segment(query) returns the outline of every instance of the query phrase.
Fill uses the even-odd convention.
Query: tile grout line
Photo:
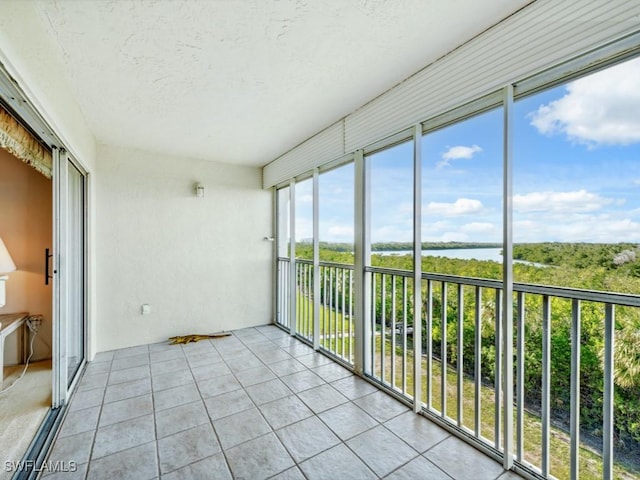
[[[86,480],[89,478],[89,474],[91,466],[93,459],[93,454],[99,426],[100,419],[102,414],[102,410],[104,406],[104,401],[105,399],[113,364],[115,357],[115,351],[110,361],[110,365],[105,383],[102,401],[99,406],[99,410],[90,451],[84,478]]]
[[[156,401],[154,389],[153,387],[154,383],[154,378],[151,367],[151,352],[149,352],[149,364],[150,386],[153,414],[154,443],[155,447],[156,459],[156,470],[158,478],[162,477],[161,467],[161,463],[159,451],[159,443],[157,427],[156,410]]]
[[[381,426],[417,454],[407,461],[385,474],[385,477],[393,474],[404,468],[410,463],[419,458],[423,458],[449,478],[455,478],[429,459],[426,454],[449,439],[454,437],[449,433],[442,439],[432,445],[423,452],[418,451],[398,434],[384,424],[406,413],[404,411],[394,415],[384,421],[379,420],[371,415],[364,407],[359,405],[356,401],[379,392],[387,393],[378,387],[374,391],[353,398],[344,395],[348,401],[316,412],[299,396],[308,391],[328,385],[341,395],[343,393],[333,384],[351,377],[360,378],[343,365],[335,364],[350,373],[346,376],[329,381],[313,370],[333,363],[316,365],[312,357],[320,353],[311,349],[308,353],[296,356],[291,353],[291,349],[301,345],[307,346],[298,340],[294,343],[284,341],[287,337],[276,336],[270,337],[260,330],[255,329],[255,334],[245,334],[238,336],[232,332],[235,345],[231,345],[227,355],[222,342],[219,347],[211,340],[206,341],[212,348],[202,348],[202,352],[192,351],[190,357],[184,346],[180,346],[181,354],[178,358],[184,359],[190,375],[198,393],[200,403],[204,406],[207,417],[223,456],[228,472],[235,478],[227,455],[227,451],[272,434],[274,438],[289,456],[294,464],[270,476],[269,479],[295,468],[302,477],[308,478],[300,466],[303,463],[325,453],[331,449],[343,445],[372,472],[375,478],[381,478],[361,456],[346,443],[380,426]],[[249,400],[252,409],[255,409],[268,428],[268,431],[227,449],[223,448],[221,439],[214,425],[215,422],[246,411],[242,410],[214,420],[209,413],[206,401],[213,398],[240,390]],[[278,432],[285,429],[315,417],[332,433],[337,437],[338,443],[322,450],[298,463],[281,439]],[[192,366],[189,360],[214,351],[220,358],[222,364],[228,369],[231,377],[240,386],[232,391],[218,393],[205,399],[199,383],[218,378],[214,377],[204,379],[200,382],[195,377],[193,368],[218,364],[218,362]],[[320,417],[322,413],[349,404],[356,407],[375,421],[374,425],[344,440]],[[300,402],[311,412],[310,416],[276,428],[268,421],[261,407],[274,403],[280,402],[285,398],[293,398]],[[102,396],[102,401],[97,405],[98,409],[96,424],[92,431],[92,439],[87,462],[87,468],[84,474],[85,480],[90,478],[90,472],[93,462],[98,459],[93,458],[96,445],[97,434],[100,429],[100,421],[104,413],[105,405],[136,398],[147,394],[136,395],[105,404],[108,388],[129,382],[123,382],[112,385],[108,385],[113,373],[113,366],[116,359],[116,350],[110,359]],[[162,476],[159,450],[158,427],[156,420],[157,393],[154,389],[154,378],[152,366],[167,361],[177,360],[173,358],[151,361],[152,353],[150,345],[145,345],[148,360],[147,369],[149,377],[154,426],[154,442],[156,450],[156,458],[157,464],[156,473],[160,479]],[[280,381],[290,393],[283,397],[274,399],[269,402],[259,405],[249,393],[248,389],[274,380]],[[289,384],[283,381],[283,378],[309,371],[323,380],[321,384],[308,387],[303,383],[304,388],[299,391],[293,391]],[[237,375],[255,368],[265,368],[276,377],[246,385],[241,381]],[[285,362],[295,362],[300,364],[305,368],[294,372],[284,369],[287,373],[282,375],[272,368],[272,365],[281,363],[285,367]],[[244,368],[241,362],[233,362],[233,360],[247,354],[252,357],[257,359],[259,364],[253,367]],[[217,454],[218,453],[199,459],[164,474],[172,473],[200,462]],[[145,414],[107,425],[105,428],[143,416]],[[139,445],[106,455],[100,459],[140,446]],[[281,351],[288,358],[275,360]],[[309,355],[309,359],[305,364],[298,358]],[[501,471],[494,480],[498,480],[508,471]],[[197,425],[173,434],[188,431],[199,426]],[[186,404],[182,403],[160,411],[163,411]],[[116,372],[130,368],[135,368],[140,366],[134,366],[116,370]],[[250,338],[249,343],[245,343],[244,338]],[[249,374],[247,382],[253,381]],[[258,336],[263,337],[257,342]],[[353,395],[359,394],[354,390]],[[166,388],[159,391],[170,390]],[[428,418],[423,419],[429,423]],[[275,353],[272,357],[270,352]],[[126,356],[121,359],[129,358]],[[161,352],[166,350],[157,350]],[[64,437],[60,440],[64,441]]]
[[[220,447],[220,450],[222,454],[229,473],[233,479],[234,477],[233,470],[231,469],[231,465],[228,458],[224,448],[223,447],[221,439],[214,425],[214,420],[212,419],[199,386],[198,382],[194,376],[195,383],[206,410],[208,419],[217,441]],[[221,358],[226,367],[232,372],[232,371],[225,359],[225,357],[220,350],[216,347],[212,340],[208,341]],[[247,395],[250,401],[254,403],[252,398]],[[191,369],[191,365],[189,368]]]
[[[280,380],[291,392],[291,395],[303,403],[311,411],[312,415],[306,418],[298,420],[290,424],[288,424],[278,429],[274,428],[264,415],[260,407],[254,402],[252,397],[246,391],[246,387],[241,385],[246,394],[247,394],[266,423],[270,427],[271,431],[232,447],[234,448],[247,443],[258,438],[261,438],[270,434],[274,435],[279,443],[287,453],[293,462],[293,465],[267,478],[273,478],[295,467],[304,478],[309,479],[300,466],[301,463],[317,456],[336,446],[329,447],[302,461],[298,462],[293,456],[291,452],[283,442],[277,432],[278,431],[297,424],[314,417],[321,421],[316,413],[312,410],[306,404],[298,395],[298,394],[316,387],[310,387],[295,393],[288,384],[282,381],[282,377],[290,376],[305,371],[312,371],[311,368],[301,362],[287,352],[284,352],[291,356],[292,360],[296,360],[306,368],[298,372],[294,372],[286,375],[281,375],[271,369],[262,359],[258,357],[263,364],[267,368],[276,375],[276,379]],[[268,339],[279,352],[285,350],[270,339]],[[265,404],[277,402],[283,399],[279,398]],[[327,385],[329,383],[322,379]],[[282,360],[286,362],[291,360]],[[330,428],[329,430],[335,434]],[[337,435],[335,436],[341,441]],[[252,349],[252,353],[255,354]]]
[[[280,381],[282,377],[291,376],[304,371],[308,371],[316,375],[321,378],[324,383],[320,385],[314,386],[295,392],[292,389],[292,395],[301,401],[312,412],[312,416],[297,421],[282,427],[279,429],[275,429],[272,427],[272,432],[268,432],[274,434],[282,446],[287,452],[293,461],[299,472],[306,478],[308,478],[308,476],[304,474],[304,472],[300,465],[300,464],[312,459],[325,452],[342,444],[361,460],[366,467],[378,478],[380,478],[362,458],[347,445],[346,446],[346,441],[339,437],[331,428],[331,427],[324,422],[315,411],[311,410],[311,409],[299,396],[299,394],[324,385],[328,385],[331,386],[331,382],[329,382],[313,371],[313,368],[301,362],[300,363],[305,366],[305,370],[301,370],[300,372],[296,372],[286,375],[281,376],[275,372],[274,372]],[[280,438],[277,433],[277,431],[302,422],[309,419],[314,417],[319,421],[333,434],[338,438],[339,442],[338,444],[332,446],[322,450],[323,451],[318,452],[310,457],[305,459],[301,462],[298,462],[293,456],[290,451]],[[374,420],[379,424],[352,437],[352,439],[382,424],[378,420],[374,418]],[[293,467],[289,467],[283,471],[275,474],[271,478],[290,469]],[[319,354],[315,351],[308,354],[309,356]],[[349,400],[342,405],[349,403],[349,402],[353,403],[351,399],[347,399]],[[255,438],[260,438],[269,434],[267,433]],[[316,368],[320,367],[325,365],[321,365],[313,367]],[[277,349],[282,349],[282,348],[276,345]],[[275,399],[274,402],[280,400],[282,399]],[[295,359],[299,362],[296,357],[291,357]],[[290,389],[289,385],[285,383],[285,384]],[[268,421],[267,420],[267,424],[271,426]],[[246,441],[242,443],[246,443],[251,440]],[[263,413],[260,411],[261,415]],[[367,415],[369,413],[365,412]],[[260,410],[258,406],[258,410]],[[265,364],[268,367],[269,366]]]
[[[270,434],[274,435],[279,443],[287,453],[293,462],[293,465],[279,472],[277,472],[273,475],[268,478],[276,477],[278,475],[295,467],[302,475],[306,479],[308,479],[308,476],[304,474],[299,462],[294,458],[290,451],[277,434],[277,430],[288,427],[292,425],[296,424],[313,417],[314,415],[317,419],[317,414],[310,410],[312,412],[312,416],[305,418],[284,426],[279,429],[275,429],[267,419],[262,411],[247,391],[245,386],[237,379],[236,374],[232,370],[233,377],[237,380],[240,385],[242,389],[251,401],[254,406],[270,429],[270,431],[236,445],[230,448],[235,448],[248,443],[252,441],[266,436]],[[304,401],[298,397],[298,392],[292,391],[290,387],[286,383],[281,380],[282,377],[276,372],[271,369],[267,363],[257,356],[250,346],[243,342],[239,336],[238,338],[252,354],[256,356],[263,364],[267,368],[276,375],[276,379],[280,380],[291,392],[291,396],[292,396],[300,400],[304,405]],[[273,344],[276,349],[284,352],[283,348],[273,342],[272,340],[265,336],[269,342]],[[315,455],[304,460],[305,461],[318,455],[334,447],[330,447],[320,452]],[[282,398],[278,398],[264,404],[263,405],[276,402],[282,400]],[[302,364],[306,369],[300,371],[312,371],[307,365]],[[251,385],[250,386],[260,385],[261,384],[272,380],[274,379],[270,379],[260,383]],[[284,376],[288,376],[293,375],[301,372],[295,372]],[[316,387],[311,387],[308,389],[302,391],[305,391]],[[294,361],[295,357],[291,356]],[[289,360],[282,360],[285,361],[291,361]],[[228,416],[235,415],[233,414]]]
[[[278,475],[294,467],[295,466],[301,472],[302,472],[297,463],[287,448],[282,442],[276,433],[275,429],[271,425],[260,408],[255,402],[251,396],[247,391],[245,386],[240,382],[236,376],[236,372],[232,372],[232,373],[246,394],[254,405],[259,414],[264,421],[266,425],[270,428],[270,431],[251,439],[234,446],[232,449],[249,442],[266,436],[270,434],[274,435],[279,443],[282,447],[287,453],[293,462],[293,466],[288,467],[284,470],[277,472],[273,475],[271,477]],[[276,379],[280,380],[286,387],[290,390],[293,395],[295,395],[295,392],[291,391],[290,387],[283,382],[278,374],[269,368],[268,364],[267,364],[253,352],[249,346],[239,338],[239,339],[252,353],[261,362],[263,366],[276,375]],[[274,345],[274,347],[280,350],[280,347],[278,346],[269,339],[267,340]],[[271,379],[255,385],[258,385],[273,380]],[[272,400],[277,401],[282,400],[282,398]],[[304,474],[302,475],[307,478]]]

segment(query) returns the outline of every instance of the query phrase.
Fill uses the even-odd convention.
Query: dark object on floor
[[[210,335],[190,334],[192,335],[170,337],[168,340],[170,341],[170,345],[181,344],[185,344],[193,342],[197,342],[201,340],[213,338],[217,338],[222,337],[229,336],[232,334],[229,332],[223,332]]]

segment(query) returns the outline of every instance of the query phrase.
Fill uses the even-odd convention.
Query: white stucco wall
[[[17,0],[0,1],[0,60],[25,92],[32,103],[65,144],[66,148],[84,164],[88,169],[92,169],[95,153],[95,141],[93,135],[89,129],[77,103],[62,64],[58,61],[59,55],[54,51],[31,3]]]
[[[262,239],[272,234],[271,192],[261,190],[261,169],[165,156],[130,149],[99,146],[96,177],[97,227],[97,350],[102,351],[164,340],[170,336],[194,333],[209,333],[263,324],[271,322],[271,281],[272,243]],[[193,188],[197,181],[205,186],[205,198],[196,198]],[[141,315],[141,304],[151,305],[151,315]]]

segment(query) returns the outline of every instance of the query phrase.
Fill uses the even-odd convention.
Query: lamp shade
[[[16,267],[4,243],[0,237],[0,273],[6,273],[11,272],[16,270]]]

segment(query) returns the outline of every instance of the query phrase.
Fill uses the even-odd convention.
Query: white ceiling
[[[59,55],[86,121],[99,142],[174,155],[248,165],[262,166],[517,10],[532,0],[111,0],[35,0],[35,8]]]

